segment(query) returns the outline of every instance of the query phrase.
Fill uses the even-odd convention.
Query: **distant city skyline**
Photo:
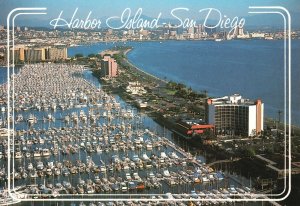
[[[6,25],[6,17],[11,10],[18,7],[47,7],[47,15],[42,15],[37,18],[36,16],[27,16],[17,19],[16,24],[23,26],[49,26],[49,19],[57,18],[60,12],[63,11],[64,15],[70,18],[77,7],[79,12],[77,14],[79,18],[85,18],[90,11],[92,12],[91,17],[94,18],[104,19],[111,16],[120,16],[124,10],[124,9],[129,7],[134,12],[139,8],[143,8],[143,15],[153,18],[156,18],[159,13],[161,13],[161,19],[174,19],[170,13],[172,9],[181,7],[188,8],[189,12],[181,12],[180,15],[184,18],[186,17],[198,20],[203,18],[203,16],[199,15],[199,10],[205,8],[215,8],[220,10],[222,14],[231,17],[237,16],[240,17],[248,17],[249,6],[282,6],[287,8],[292,15],[292,19],[297,19],[300,15],[300,3],[296,0],[290,0],[286,1],[278,0],[226,0],[221,1],[215,0],[191,0],[187,1],[179,0],[167,0],[163,1],[155,0],[150,1],[144,0],[121,1],[115,0],[110,1],[106,0],[96,1],[98,0],[92,0],[88,2],[81,0],[68,1],[66,0],[43,1],[39,0],[30,0],[26,1],[16,0],[4,1],[6,0],[0,0],[1,9],[0,20],[0,25]],[[271,22],[278,27],[278,21],[282,17],[271,15],[272,17],[266,17],[266,25],[270,25]],[[256,21],[258,25],[263,23],[259,22],[255,19],[250,23],[254,25]],[[210,16],[213,21],[215,16]],[[294,24],[298,23],[294,20]],[[283,22],[279,22],[281,26]]]

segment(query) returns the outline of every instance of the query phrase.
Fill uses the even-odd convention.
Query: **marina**
[[[202,199],[257,198],[248,182],[241,182],[232,177],[225,171],[217,171],[199,159],[172,142],[171,132],[161,128],[148,117],[116,96],[104,92],[99,85],[97,86],[85,78],[87,68],[77,65],[48,63],[50,64],[33,64],[23,66],[18,73],[10,77],[14,82],[14,89],[11,94],[12,112],[7,119],[7,92],[5,86],[1,87],[1,128],[7,127],[9,120],[13,134],[10,138],[10,145],[5,137],[1,137],[0,172],[0,185],[5,189],[8,177],[15,193],[20,199],[37,198],[83,198],[91,196],[104,199],[111,198],[139,198],[162,199],[193,199],[197,202]],[[11,174],[7,173],[8,156],[11,156]]]

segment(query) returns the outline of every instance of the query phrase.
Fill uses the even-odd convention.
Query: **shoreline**
[[[151,78],[161,84],[167,84],[169,81],[164,80],[159,77],[156,76],[149,73],[138,67],[132,62],[129,60],[127,54],[133,50],[135,48],[129,48],[124,51],[119,51],[119,53],[121,53],[126,57],[122,57],[122,60],[129,65],[134,69],[143,75],[148,78]],[[274,122],[277,123],[277,120],[267,116],[265,116],[264,120],[267,125],[265,126],[271,126]],[[292,133],[295,132],[295,134],[300,135],[300,125],[295,125],[291,124],[290,126],[292,130]],[[279,132],[280,130],[283,132],[284,124],[285,123],[281,122],[279,124]],[[105,51],[110,51],[110,49],[100,52],[102,53],[105,53]],[[288,132],[288,129],[289,125],[287,124],[286,123],[287,130]],[[124,99],[124,95],[122,95],[123,97]],[[180,82],[175,82],[178,83]],[[198,92],[200,91],[195,91]],[[172,81],[171,79],[170,81]]]
[[[224,143],[228,140],[223,141],[221,137],[215,137],[218,139],[216,143],[207,143],[206,137],[202,137],[200,142],[199,138],[187,139],[175,133],[177,129],[175,124],[169,121],[169,118],[164,117],[163,113],[150,109],[152,112],[148,113],[149,109],[146,110],[146,114],[161,126],[168,129],[173,133],[172,138],[174,143],[181,146],[184,150],[187,150],[195,155],[199,154],[204,156],[207,164],[212,164],[213,168],[217,170],[224,167],[231,168],[234,172],[238,172],[245,177],[251,178],[273,179],[279,186],[283,185],[282,180],[278,171],[268,168],[268,163],[260,160],[257,156],[265,154],[270,161],[276,161],[276,165],[282,165],[277,155],[281,154],[280,139],[284,139],[284,131],[280,128],[284,128],[284,124],[280,122],[277,132],[272,134],[267,126],[272,126],[275,120],[268,117],[264,118],[266,130],[262,137],[252,138],[244,138],[240,140],[234,139],[234,144],[238,145],[238,150],[234,149],[231,144]],[[164,82],[160,78],[150,75],[134,65],[134,64],[127,59],[127,55],[132,49],[127,51],[122,58],[124,62],[128,63],[131,67],[145,76],[153,78],[157,81]],[[132,96],[123,91],[114,92],[113,87],[109,86],[108,90],[119,95],[125,102],[132,104]],[[300,127],[296,127],[291,124],[292,132],[291,136],[295,138],[295,134],[300,135]],[[300,153],[294,150],[292,153],[293,161],[299,161]],[[258,189],[262,187],[262,182],[258,181],[254,181],[255,187]],[[276,149],[272,145],[273,151],[270,153],[269,145],[265,147],[266,144],[275,145]],[[248,142],[249,146],[243,147],[245,140]],[[261,145],[263,145],[263,150],[261,150]],[[280,158],[284,158],[284,156],[280,156]],[[251,171],[247,170],[251,167]],[[289,125],[287,125],[288,130]],[[228,149],[233,149],[229,151]]]
[[[136,68],[135,66],[134,68]],[[143,74],[145,74],[144,72]],[[218,155],[220,155],[219,153]],[[65,71],[66,71],[66,70],[65,69]],[[126,101],[126,100],[125,99],[125,101]],[[213,153],[213,152],[212,151],[212,153]]]
[[[126,58],[123,58],[124,61],[139,72],[143,74],[148,77],[155,79],[155,80],[164,84],[166,84],[170,81],[174,81],[172,80],[167,80],[161,79],[161,78],[151,74],[138,67],[132,62],[129,60],[128,59],[127,54],[133,50],[135,48],[128,48],[122,53],[124,54]],[[296,131],[297,134],[300,134],[300,125],[292,124],[290,125],[291,129]],[[265,121],[269,123],[273,122],[277,123],[278,120],[271,117],[266,116],[264,119]],[[106,50],[104,50],[98,54],[104,54],[108,51],[109,52],[115,52],[111,55],[116,54],[121,52],[116,52],[116,50],[108,49]],[[0,70],[7,70],[7,66],[5,65],[0,65]],[[22,67],[27,64],[20,64],[15,66],[19,69],[22,68]],[[278,126],[284,128],[284,122],[281,121],[279,124],[281,126]],[[0,84],[1,85],[3,85],[7,83],[5,82],[3,83]],[[171,40],[164,40],[167,41],[173,41]],[[38,62],[36,63],[32,63],[34,64],[38,64]],[[286,124],[287,128],[289,125],[287,124]],[[85,45],[81,45],[79,46],[83,46]],[[94,69],[90,69],[91,71]],[[179,83],[181,82],[177,82],[175,83]],[[195,91],[198,92],[200,91]]]
[[[160,39],[162,40],[158,39],[156,40],[120,40],[114,41],[116,40],[106,41],[95,41],[91,43],[92,42],[82,42],[73,46],[70,45],[72,44],[66,44],[66,47],[69,48],[73,48],[85,46],[89,46],[101,43],[117,43],[136,42],[161,42],[176,41],[180,42],[183,41],[187,41],[191,42],[196,41],[213,41],[217,43],[221,43],[214,40],[216,39]],[[280,41],[283,39],[272,39],[272,40],[257,38],[252,38],[248,39],[238,39],[224,40],[220,42],[231,41],[258,41],[256,40],[263,41]],[[0,62],[0,67],[6,67],[8,63],[4,62]],[[300,39],[290,39],[293,41],[300,41]],[[69,57],[73,57],[75,56],[71,56]]]
[[[162,79],[143,70],[135,65],[130,61],[128,59],[127,55],[131,50],[132,52],[133,48],[129,49],[127,49],[124,53],[124,54],[126,58],[122,59],[125,61],[131,66],[144,74],[148,76],[164,83],[168,83],[168,81]]]
[[[232,153],[227,152],[224,148],[214,145],[206,144],[198,139],[185,139],[174,132],[177,130],[175,123],[169,121],[169,119],[164,117],[160,112],[150,109],[150,114],[148,109],[144,109],[145,113],[156,122],[161,126],[168,129],[173,133],[172,137],[173,141],[176,145],[180,145],[184,150],[189,151],[193,154],[199,154],[206,158],[206,164],[212,164],[214,169],[219,169],[226,165],[226,167],[232,168],[236,172],[241,172],[244,177],[250,176],[253,177],[275,178],[276,174],[272,171],[268,170],[264,162],[257,163],[258,159],[254,156],[242,155],[240,152]],[[114,91],[113,87],[110,85],[107,90],[118,95],[126,102],[133,105],[134,100],[130,99],[131,96],[125,92],[121,90]],[[157,77],[150,75],[146,72],[142,71],[126,59],[127,57],[126,55],[123,59],[126,63],[130,63],[131,67],[136,70],[141,72],[143,75],[147,75],[148,77],[153,78],[157,81],[162,80]],[[238,169],[240,165],[247,165],[251,167],[254,171],[250,173],[245,169]],[[125,55],[133,49],[131,49],[123,53]],[[101,84],[103,80],[106,84],[105,80],[104,80],[99,79]]]
[[[125,61],[134,68],[141,72],[142,73],[148,76],[164,83],[168,83],[169,81],[164,80],[159,77],[156,76],[149,73],[138,67],[133,63],[129,60],[127,55],[131,50],[132,52],[133,48],[129,49],[128,49],[123,53],[125,56],[124,61]],[[277,122],[277,120],[267,116],[264,119],[264,121],[269,123],[270,122]],[[290,127],[293,129],[299,130],[296,132],[300,134],[300,125],[295,125],[291,124]],[[282,122],[279,123],[280,127],[284,127],[284,123]],[[287,127],[290,125],[286,124]],[[178,83],[180,82],[175,82]],[[200,91],[195,91],[198,92]],[[170,81],[172,81],[171,79]]]
[[[121,40],[123,39],[118,40],[100,41],[96,41],[91,43],[89,42],[82,42],[78,44],[75,45],[77,46],[68,46],[71,47],[76,47],[90,45],[97,43],[117,43],[136,42],[158,42],[177,41],[214,41],[217,39],[211,38],[207,38],[209,39],[154,39],[146,40],[148,39],[139,40],[141,39],[135,40]],[[223,41],[248,41],[255,40],[272,41],[279,41],[283,39],[273,39],[255,38],[244,38],[246,39],[241,38],[239,39],[231,39],[227,40],[223,39]],[[300,39],[290,39],[293,40],[300,40]],[[219,41],[215,41],[217,42]]]

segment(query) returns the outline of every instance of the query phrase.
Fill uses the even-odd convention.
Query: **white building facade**
[[[207,123],[215,126],[215,130],[216,134],[230,135],[253,136],[260,135],[263,130],[264,126],[264,105],[261,100],[251,101],[252,100],[242,98],[242,96],[238,94],[233,94],[235,95],[220,97],[222,98],[208,99],[207,102]]]

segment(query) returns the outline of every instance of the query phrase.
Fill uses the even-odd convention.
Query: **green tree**
[[[245,155],[246,157],[250,157],[250,158],[254,157],[256,153],[255,152],[254,148],[250,147],[246,149],[245,150]]]
[[[78,58],[82,58],[83,56],[83,54],[82,53],[79,53],[75,54],[75,57]]]
[[[88,57],[91,58],[97,56],[94,54],[89,54]]]
[[[179,90],[183,90],[185,87],[185,85],[181,83],[178,83],[176,89]]]

